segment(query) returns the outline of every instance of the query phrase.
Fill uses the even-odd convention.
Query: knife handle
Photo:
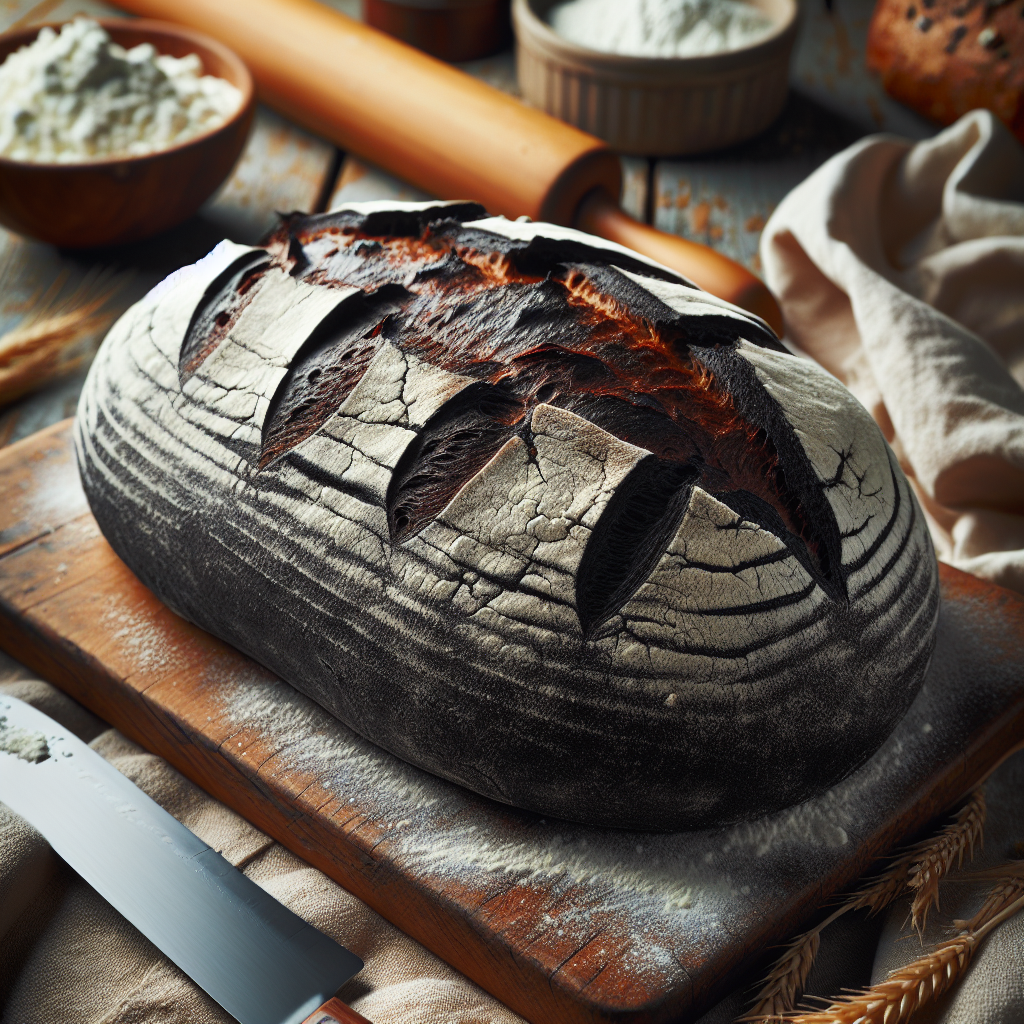
[[[336,998],[332,998],[324,1004],[305,1020],[302,1024],[372,1024],[368,1020]]]

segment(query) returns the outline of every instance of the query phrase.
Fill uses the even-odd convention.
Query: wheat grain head
[[[860,992],[839,997],[823,1010],[788,1015],[785,1019],[792,1024],[903,1024],[924,1004],[942,994],[958,979],[969,963],[978,941],[971,933],[947,940],[930,953],[894,972],[884,981]]]
[[[982,911],[967,924],[962,933],[941,943],[928,953],[904,967],[893,972],[886,980],[860,992],[839,997],[823,1010],[789,1014],[783,1018],[790,1024],[904,1024],[921,1007],[950,989],[965,972],[982,940],[998,925],[1024,908],[1024,892],[1019,890],[1015,898],[1006,903],[1005,886],[996,886]],[[1024,883],[1024,874],[1015,882]]]
[[[820,934],[824,927],[839,915],[836,913],[813,929],[796,937],[787,947],[766,978],[751,1010],[738,1020],[762,1023],[783,1020],[785,1014],[793,1010],[802,993],[820,945]]]
[[[910,870],[908,886],[915,891],[911,911],[913,924],[919,933],[923,931],[930,907],[939,907],[939,882],[954,865],[961,868],[966,853],[973,860],[975,846],[981,846],[986,810],[984,790],[980,788],[973,792],[964,806],[954,817],[954,821],[934,838],[918,846],[919,858]]]

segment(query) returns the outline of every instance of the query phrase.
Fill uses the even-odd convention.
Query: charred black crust
[[[371,292],[357,292],[343,300],[317,327],[295,355],[284,378],[272,397],[264,422],[258,466],[263,469],[317,431],[339,408],[365,370],[379,345],[372,339],[373,331],[400,309],[410,296],[400,285],[387,284]]]
[[[283,220],[281,228],[290,239],[299,239],[334,228],[349,229],[366,235],[417,238],[427,231],[456,245],[496,252],[509,257],[516,269],[525,274],[543,276],[578,265],[584,266],[599,288],[663,326],[679,326],[685,322],[699,344],[734,343],[740,338],[776,351],[786,351],[776,336],[764,322],[751,315],[740,329],[735,318],[712,314],[684,317],[617,272],[616,268],[646,278],[698,288],[692,281],[670,270],[633,257],[571,239],[556,239],[538,235],[525,242],[470,224],[490,216],[480,204],[462,203],[409,211],[384,211],[367,214],[349,211],[309,215],[294,214]]]
[[[725,314],[681,315],[623,271],[665,281],[681,280],[669,272],[582,242],[537,236],[527,243],[470,224],[484,213],[472,203],[364,215],[350,211],[286,219],[276,248],[317,285],[353,284],[363,291],[343,301],[301,348],[273,399],[264,426],[259,466],[262,470],[318,429],[353,389],[379,346],[386,341],[481,383],[439,411],[404,455],[389,490],[387,515],[393,542],[401,543],[420,532],[458,491],[529,418],[530,410],[542,401],[573,412],[665,462],[664,479],[677,475],[713,494],[739,514],[781,536],[831,600],[845,600],[836,521],[796,435],[747,362],[734,351],[741,336],[778,349],[775,337],[751,320]],[[702,427],[700,409],[679,412],[679,372],[694,360],[715,374],[742,414],[760,429],[766,463],[777,462],[771,485],[778,493],[764,501],[715,461],[721,441]],[[595,566],[611,557],[600,538],[612,527],[602,526],[590,544],[579,614],[586,635],[617,611],[646,575],[620,564],[616,581]],[[484,404],[472,407],[479,388],[490,388],[504,410],[496,420]],[[417,259],[395,263],[385,247],[404,239]],[[652,337],[667,347],[656,360],[662,379],[648,380]],[[603,338],[585,352],[558,339],[580,339],[593,330]],[[326,238],[338,239],[325,258],[310,258],[306,250]],[[645,550],[656,551],[668,526],[659,518]],[[597,307],[573,301],[579,288],[600,297]],[[507,260],[496,287],[487,277],[499,259]],[[475,447],[468,439],[474,430],[486,441]],[[641,558],[648,573],[657,560]]]
[[[475,382],[442,407],[406,449],[392,473],[385,504],[390,534],[393,542],[400,543],[417,534],[441,512],[467,480],[486,465],[515,433],[524,416],[524,405],[502,388]]]
[[[822,484],[810,463],[792,425],[758,379],[752,365],[736,352],[716,347],[701,350],[698,357],[715,372],[725,385],[745,417],[762,428],[779,454],[779,472],[784,475],[784,491],[794,496],[803,511],[803,517],[813,531],[816,544],[816,564],[810,562],[803,544],[793,546],[801,560],[807,559],[809,569],[832,600],[846,601],[849,570],[842,567],[842,536]]]
[[[653,571],[675,534],[686,511],[693,485],[699,474],[693,466],[661,460],[652,455],[642,460],[616,490],[590,537],[577,571],[576,604],[584,639],[589,639],[602,624],[618,612]]]
[[[442,228],[448,225],[455,227],[469,221],[479,220],[488,216],[486,209],[476,202],[443,203],[416,210],[383,210],[365,214],[350,210],[343,210],[319,214],[293,213],[282,217],[282,226],[290,236],[296,237],[333,228],[350,228],[372,236],[419,237],[428,228]]]
[[[214,343],[226,334],[229,320],[219,325],[216,320],[237,305],[239,289],[247,277],[269,266],[270,258],[267,253],[258,251],[245,253],[232,262],[210,283],[192,314],[179,355],[178,365],[179,379],[182,384],[212,351]]]

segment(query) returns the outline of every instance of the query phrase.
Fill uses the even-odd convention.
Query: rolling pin
[[[759,315],[781,335],[782,312],[762,281],[737,263],[707,247],[641,224],[620,209],[621,169],[618,158],[606,144],[458,70],[313,0],[117,0],[117,5],[131,13],[187,25],[222,41],[240,55],[253,73],[262,100],[297,123],[437,197],[478,201],[493,213],[570,225],[627,246],[676,270],[710,292]]]

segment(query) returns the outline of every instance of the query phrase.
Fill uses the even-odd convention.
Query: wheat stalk
[[[951,824],[936,835],[911,846],[894,858],[882,874],[870,879],[817,926],[793,939],[764,980],[751,1010],[738,1020],[745,1022],[766,1022],[785,1019],[784,1015],[793,1011],[802,993],[819,947],[821,931],[846,912],[865,909],[872,915],[877,914],[908,888],[918,888],[915,906],[932,884],[936,887],[954,860],[962,861],[965,849],[969,849],[972,857],[975,844],[979,842],[985,815],[984,793],[979,789],[974,792]]]
[[[955,864],[961,868],[966,852],[972,860],[976,843],[980,847],[986,812],[986,806],[983,788],[973,792],[965,805],[955,816],[954,821],[922,848],[920,858],[911,869],[908,884],[915,892],[911,910],[913,924],[919,933],[923,930],[929,909],[939,906],[939,882]]]
[[[775,964],[763,983],[752,1009],[738,1021],[763,1023],[785,1020],[785,1014],[793,1011],[801,995],[820,944],[820,933],[830,924],[848,911],[867,908],[872,915],[881,910],[906,889],[913,865],[921,858],[921,843],[896,858],[883,874],[868,881],[865,886],[846,900],[830,915],[813,929],[795,938]]]
[[[38,291],[24,304],[30,310],[13,329],[0,336],[0,407],[72,371],[91,355],[91,347],[85,343],[94,338],[109,325],[114,315],[105,309],[123,286],[128,275],[105,270],[89,272],[75,287],[68,288],[69,275],[66,271],[56,277],[45,290]],[[7,277],[14,262],[13,251],[9,250],[0,268],[0,277]]]
[[[1001,883],[991,890],[985,903],[974,917],[966,921],[956,920],[953,926],[958,930],[973,931],[990,918],[1000,912],[1024,894],[1024,860],[1014,860],[985,870],[973,872],[968,876],[968,880],[993,879]]]
[[[917,960],[895,971],[884,981],[860,992],[837,998],[824,1010],[786,1015],[783,1019],[791,1024],[903,1024],[922,1006],[951,988],[964,972],[981,942],[993,929],[1024,907],[1024,894],[1020,894],[1012,901],[995,911],[996,904],[990,897],[985,910],[968,923],[963,933],[945,941]]]
[[[738,1020],[745,1021],[768,1022],[782,1020],[784,1014],[792,1010],[803,992],[806,981],[820,945],[820,931],[842,912],[838,911],[828,919],[809,931],[794,938],[767,976],[757,997],[757,1001],[748,1014]]]
[[[867,909],[872,917],[887,906],[907,888],[913,867],[921,859],[922,851],[935,839],[929,839],[912,847],[892,860],[890,864],[882,874],[871,878],[841,906],[843,911]]]

